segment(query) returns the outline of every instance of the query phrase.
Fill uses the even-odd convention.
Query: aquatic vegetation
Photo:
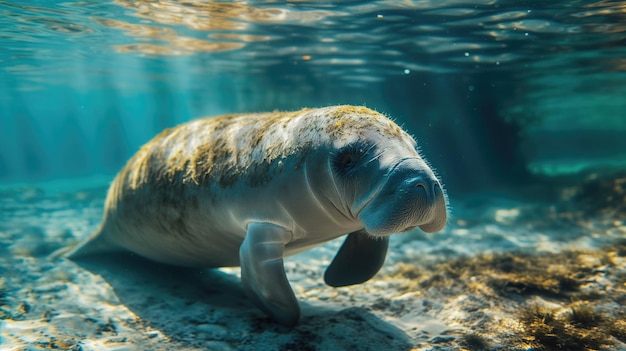
[[[399,266],[398,273],[404,277],[414,279],[404,289],[409,290],[454,286],[469,281],[468,288],[473,291],[489,291],[489,295],[528,295],[537,294],[555,297],[564,297],[569,293],[578,291],[582,281],[594,271],[585,267],[583,252],[566,252],[559,254],[557,259],[552,255],[542,255],[534,256],[527,253],[514,253],[508,252],[499,254],[483,254],[467,258],[461,258],[440,265],[428,273],[415,272],[412,266]]]
[[[459,339],[459,346],[472,350],[491,349],[486,339],[499,340],[497,347],[518,349],[530,347],[534,350],[596,350],[610,347],[626,340],[626,306],[626,242],[619,241],[598,250],[569,250],[558,253],[533,254],[520,252],[509,252],[463,257],[446,262],[424,266],[400,264],[389,279],[396,282],[399,291],[424,297],[445,296],[450,303],[449,308],[456,308],[457,312],[451,314],[451,320],[464,326],[470,331]]]
[[[104,188],[100,187],[79,193],[58,194],[26,189],[9,193],[0,202],[6,230],[0,230],[0,249],[7,251],[0,261],[0,335],[11,343],[45,348],[76,349],[91,343],[104,347],[121,347],[124,341],[142,345],[141,349],[158,349],[160,345],[184,350],[229,349],[227,345],[237,345],[236,349],[362,349],[365,344],[371,349],[460,350],[469,351],[500,350],[515,351],[562,350],[576,341],[588,349],[624,349],[626,345],[626,244],[622,223],[613,226],[610,233],[595,230],[613,222],[590,222],[590,227],[562,226],[557,204],[554,217],[544,217],[550,209],[518,205],[477,208],[475,217],[456,209],[465,231],[443,233],[431,238],[405,235],[406,242],[395,241],[394,252],[382,273],[372,282],[339,289],[329,288],[321,280],[321,271],[338,249],[332,244],[287,260],[288,272],[305,304],[306,312],[302,326],[290,332],[270,324],[245,298],[233,270],[220,273],[204,271],[200,274],[181,274],[180,269],[164,270],[162,266],[128,270],[138,262],[115,259],[107,265],[102,260],[81,267],[69,261],[47,261],[43,254],[88,234],[101,217]],[[533,238],[535,252],[514,252],[503,237],[489,236],[487,227],[496,226],[502,236],[527,235],[526,242]],[[548,248],[559,250],[573,237],[585,239],[586,234],[594,245],[553,253],[537,251]],[[492,221],[494,209],[520,209],[504,221]],[[473,239],[486,241],[467,257],[459,257],[460,248],[473,245]],[[554,227],[568,235],[555,238],[549,230]],[[209,286],[189,283],[193,280],[220,282]],[[599,249],[591,249],[614,238],[623,238]],[[17,216],[17,212],[29,220],[23,228]],[[328,309],[320,309],[315,305],[333,305]],[[43,242],[44,249],[31,250]],[[477,201],[465,205],[476,208]]]
[[[626,344],[626,315],[622,314],[619,318],[611,321],[613,323],[605,325],[607,332],[617,339]]]
[[[577,303],[570,306],[563,312],[557,308],[551,308],[533,305],[523,310],[520,314],[520,320],[526,333],[521,338],[534,348],[544,350],[564,350],[577,351],[594,350],[614,346],[615,342],[612,338],[612,332],[619,332],[608,328],[617,321],[594,309],[585,304]]]
[[[461,345],[471,351],[485,351],[490,349],[490,343],[486,338],[479,334],[474,333],[470,333],[464,335],[461,339]]]
[[[0,1],[0,320],[0,349],[18,350],[376,350],[453,351],[626,350],[626,241],[626,209],[626,63],[622,44],[626,42],[626,1],[353,1],[331,2],[299,1],[123,0],[101,1],[8,1]],[[341,244],[335,241],[282,260],[302,311],[302,324],[291,330],[273,325],[245,296],[240,283],[240,268],[178,270],[111,255],[89,263],[48,259],[49,254],[87,238],[100,224],[109,182],[137,148],[161,130],[206,115],[320,107],[338,104],[359,104],[396,117],[396,123],[412,133],[444,179],[454,207],[448,229],[435,237],[415,230],[392,238],[383,272],[367,283],[341,288],[327,287],[322,276]],[[194,181],[214,164],[196,159]],[[278,190],[296,199],[299,190],[287,183]],[[181,196],[175,188],[168,192],[173,202]],[[185,149],[195,149],[193,140],[184,138]],[[256,132],[252,145],[268,135]],[[285,144],[295,140],[278,132]],[[147,223],[160,220],[147,212]],[[265,175],[266,158],[257,173]],[[218,172],[227,185],[229,174]],[[267,177],[253,177],[255,185]],[[189,215],[176,206],[173,212]],[[149,240],[140,249],[153,246]]]

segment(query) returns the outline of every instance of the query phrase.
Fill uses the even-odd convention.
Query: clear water
[[[39,259],[71,241],[86,237],[98,224],[107,184],[124,163],[144,143],[165,128],[197,117],[235,112],[285,110],[341,104],[365,105],[391,116],[417,139],[423,151],[445,182],[453,208],[449,229],[432,240],[415,233],[393,244],[392,262],[418,259],[423,255],[442,258],[503,250],[558,251],[573,244],[591,249],[626,237],[626,1],[540,1],[494,0],[287,2],[263,1],[233,2],[189,0],[46,1],[0,1],[0,262],[0,320],[21,301],[17,296],[37,296],[18,290],[51,269],[59,275],[66,267],[52,269]],[[172,348],[192,348],[174,322],[169,326],[151,314],[152,323],[171,338]],[[29,327],[7,321],[5,339],[22,348]],[[319,271],[313,254],[292,267],[295,276],[300,266]],[[420,345],[405,318],[398,325],[416,347]],[[146,345],[163,339],[139,333]],[[271,349],[271,340],[251,339]],[[77,325],[63,325],[69,331]]]
[[[554,1],[550,3],[488,0],[475,2],[453,1],[393,1],[297,2],[282,4],[272,2],[134,1],[37,1],[0,3],[0,131],[0,179],[6,181],[37,180],[114,173],[136,149],[163,128],[203,115],[248,111],[282,110],[343,103],[364,104],[392,116],[412,132],[453,189],[465,190],[467,181],[476,187],[525,177],[524,171],[552,174],[575,173],[593,168],[626,167],[626,48],[625,3],[618,1]],[[467,168],[475,179],[458,178]]]

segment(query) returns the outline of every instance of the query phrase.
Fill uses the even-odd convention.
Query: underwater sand
[[[246,299],[239,284],[238,269],[196,270],[159,265],[127,254],[103,256],[79,262],[46,258],[51,252],[88,236],[100,222],[107,181],[6,187],[0,190],[0,350],[8,350],[498,350],[626,350],[626,176],[602,181],[594,180],[581,187],[564,187],[555,193],[559,201],[535,202],[502,195],[451,197],[452,215],[447,228],[437,235],[412,232],[393,236],[387,261],[379,274],[364,284],[336,289],[325,285],[322,276],[343,238],[285,260],[285,269],[302,308],[300,324],[291,330],[273,323]]]

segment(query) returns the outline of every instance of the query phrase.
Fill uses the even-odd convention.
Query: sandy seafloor
[[[385,266],[371,281],[353,287],[335,288],[324,285],[323,273],[343,239],[336,240],[311,251],[285,259],[287,273],[302,308],[301,322],[293,330],[274,324],[245,298],[239,283],[238,269],[202,270],[162,266],[131,255],[106,255],[79,262],[48,258],[49,253],[88,236],[100,222],[108,178],[94,181],[5,186],[0,192],[0,350],[470,350],[626,350],[626,176],[591,181],[582,187],[565,187],[544,196],[558,201],[529,201],[500,193],[451,197],[452,215],[444,232],[428,235],[416,231],[393,236]]]

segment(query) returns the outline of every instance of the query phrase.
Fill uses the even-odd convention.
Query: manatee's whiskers
[[[426,231],[441,230],[447,218],[445,191],[423,191],[435,188],[436,177],[417,152],[415,140],[387,117],[368,108],[356,106],[332,106],[323,108],[295,111],[229,115],[195,120],[163,131],[140,149],[116,176],[108,192],[101,229],[72,251],[69,257],[123,249],[162,263],[198,267],[240,266],[243,289],[255,304],[279,323],[292,326],[299,320],[300,308],[283,268],[283,258],[347,234],[347,238],[323,277],[330,286],[342,286],[364,282],[374,276],[383,263],[387,251],[389,235],[416,226]]]

